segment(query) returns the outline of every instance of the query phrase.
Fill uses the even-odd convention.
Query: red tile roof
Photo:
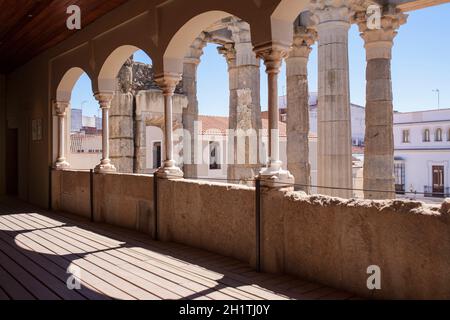
[[[207,134],[226,135],[226,133],[229,128],[229,118],[222,116],[211,116],[199,115],[199,119],[202,123],[202,134]],[[280,137],[287,137],[286,131],[287,133],[286,123],[280,121],[279,124],[280,133]],[[268,124],[268,118],[262,118],[263,136],[267,136]],[[314,133],[310,133],[309,138],[317,138],[317,135]]]

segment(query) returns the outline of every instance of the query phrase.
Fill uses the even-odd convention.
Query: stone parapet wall
[[[450,299],[450,199],[439,206],[426,205],[422,203],[401,200],[385,201],[346,200],[322,196],[308,196],[299,192],[263,191],[261,195],[261,259],[263,271],[289,274],[353,292],[363,297],[389,299]],[[255,189],[250,187],[185,180],[158,180],[158,232],[160,240],[177,242],[235,258],[255,266],[256,260]],[[155,229],[154,184],[153,176],[117,174],[104,175],[94,175],[94,220],[144,232],[153,237]],[[53,176],[53,209],[90,217],[89,172],[54,171]],[[381,290],[371,291],[367,289],[368,266],[378,265],[381,270]]]

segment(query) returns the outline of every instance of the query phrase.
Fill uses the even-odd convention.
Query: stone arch
[[[271,16],[271,42],[289,46],[291,46],[293,39],[293,23],[297,18],[307,7],[310,2],[309,0],[281,0],[279,4],[274,11]]]
[[[115,91],[116,78],[121,68],[130,56],[137,51],[142,49],[132,45],[124,45],[119,47],[112,51],[103,63],[101,68],[97,77],[97,81],[96,90],[99,92],[111,92]],[[148,55],[151,59],[151,56],[146,50],[142,50]]]
[[[79,79],[85,72],[82,68],[77,67],[73,67],[67,70],[59,82],[58,86],[56,90],[56,100],[63,102],[70,102],[73,89],[76,83]]]
[[[222,11],[209,11],[200,14],[191,19],[180,28],[171,39],[165,51],[163,59],[163,67],[165,73],[176,73],[181,74],[183,71],[183,62],[189,48],[195,40],[203,31],[214,23],[232,14]]]

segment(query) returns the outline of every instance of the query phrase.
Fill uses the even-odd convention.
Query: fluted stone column
[[[295,25],[293,45],[286,60],[287,70],[287,160],[288,170],[294,175],[296,184],[300,185],[296,189],[309,193],[311,181],[311,167],[309,157],[309,133],[310,129],[309,118],[309,104],[308,71],[307,69],[309,56],[312,49],[311,46],[316,40],[316,31],[303,26]]]
[[[95,171],[97,173],[111,173],[116,172],[116,168],[111,162],[110,158],[109,123],[109,111],[111,107],[111,102],[115,93],[97,93],[95,96],[96,100],[99,102],[102,113],[102,158],[100,164],[96,166]]]
[[[66,112],[69,107],[70,103],[68,102],[62,102],[58,101],[53,104],[58,118],[58,156],[54,166],[55,170],[64,170],[70,168],[70,164],[66,161],[65,150],[65,129],[66,117],[67,113]]]
[[[393,41],[401,24],[405,23],[407,16],[393,7],[386,7],[381,18],[381,26],[374,29],[366,20],[364,13],[359,14],[358,23],[361,35],[365,42],[367,64],[366,77],[367,82],[366,95],[366,124],[364,170],[364,194],[366,199],[395,199],[394,154],[393,119],[393,101],[391,75],[391,64]],[[379,190],[385,192],[373,192]]]
[[[163,92],[164,100],[164,114],[165,118],[164,125],[164,132],[165,160],[163,165],[157,172],[158,177],[165,179],[170,179],[183,178],[183,171],[175,163],[173,149],[173,96],[177,85],[181,79],[181,75],[177,74],[164,74],[154,78],[156,82]]]
[[[135,139],[135,132],[133,114],[133,104],[134,100],[133,91],[133,72],[132,68],[133,60],[133,56],[125,62],[125,63],[119,72],[114,96],[111,103],[111,107],[109,111],[109,127],[110,159],[114,164],[118,172],[125,173],[134,173]]]
[[[230,87],[229,128],[235,135],[235,140],[231,147],[229,159],[232,160],[228,165],[228,178],[231,180],[239,180],[243,182],[254,179],[261,167],[259,159],[259,148],[260,140],[259,133],[262,126],[260,100],[260,62],[255,54],[251,40],[250,27],[248,23],[235,19],[234,18],[228,26],[233,44],[227,44],[219,48],[219,52],[225,56],[229,67]]]
[[[195,153],[196,147],[194,142],[198,140],[198,133],[195,129],[195,124],[198,120],[197,80],[197,70],[200,62],[200,58],[203,54],[203,49],[206,45],[205,37],[204,34],[197,38],[191,46],[189,52],[184,61],[183,74],[183,90],[188,99],[188,104],[187,108],[183,109],[183,126],[187,133],[189,132],[190,137],[184,137],[183,157],[184,161],[184,173],[186,177],[197,178],[197,168],[198,164],[195,158]]]
[[[350,198],[352,194],[352,163],[351,126],[349,91],[348,33],[350,26],[350,19],[354,13],[349,6],[350,1],[338,0],[330,2],[325,0],[317,0],[311,7],[318,35],[319,92],[318,119],[318,185],[333,188],[344,188],[349,190],[338,189],[318,188],[319,193],[346,198]]]
[[[268,77],[268,85],[269,141],[268,151],[269,161],[266,167],[261,170],[260,177],[264,186],[274,188],[291,188],[295,181],[294,177],[289,171],[281,169],[283,164],[280,158],[279,120],[278,89],[278,77],[283,59],[287,56],[287,48],[271,44],[265,47],[260,47],[254,48],[257,56],[263,59]]]

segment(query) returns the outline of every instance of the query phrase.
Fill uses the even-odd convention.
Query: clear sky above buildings
[[[450,108],[450,3],[434,7],[411,12],[407,23],[400,28],[393,51],[392,70],[392,75],[394,95],[394,106],[397,111],[414,111],[437,108],[437,94],[433,90],[440,89],[440,108]],[[200,113],[212,115],[228,115],[228,81],[227,66],[224,58],[218,54],[215,45],[208,45],[205,49],[198,71],[198,96]],[[349,42],[351,102],[365,106],[365,53],[362,40],[359,35],[357,27],[353,25],[350,31]],[[79,108],[83,105],[83,114],[88,115],[97,115],[98,105],[93,98],[89,78],[84,74],[77,83],[72,96],[72,107]],[[311,91],[317,91],[317,46],[315,46],[309,61],[309,82]],[[264,66],[261,66],[261,103],[263,110],[267,109],[267,78],[264,71]],[[280,75],[279,86],[280,95],[286,93],[285,66],[284,64]],[[135,54],[135,61],[150,63],[150,58],[140,51]]]

